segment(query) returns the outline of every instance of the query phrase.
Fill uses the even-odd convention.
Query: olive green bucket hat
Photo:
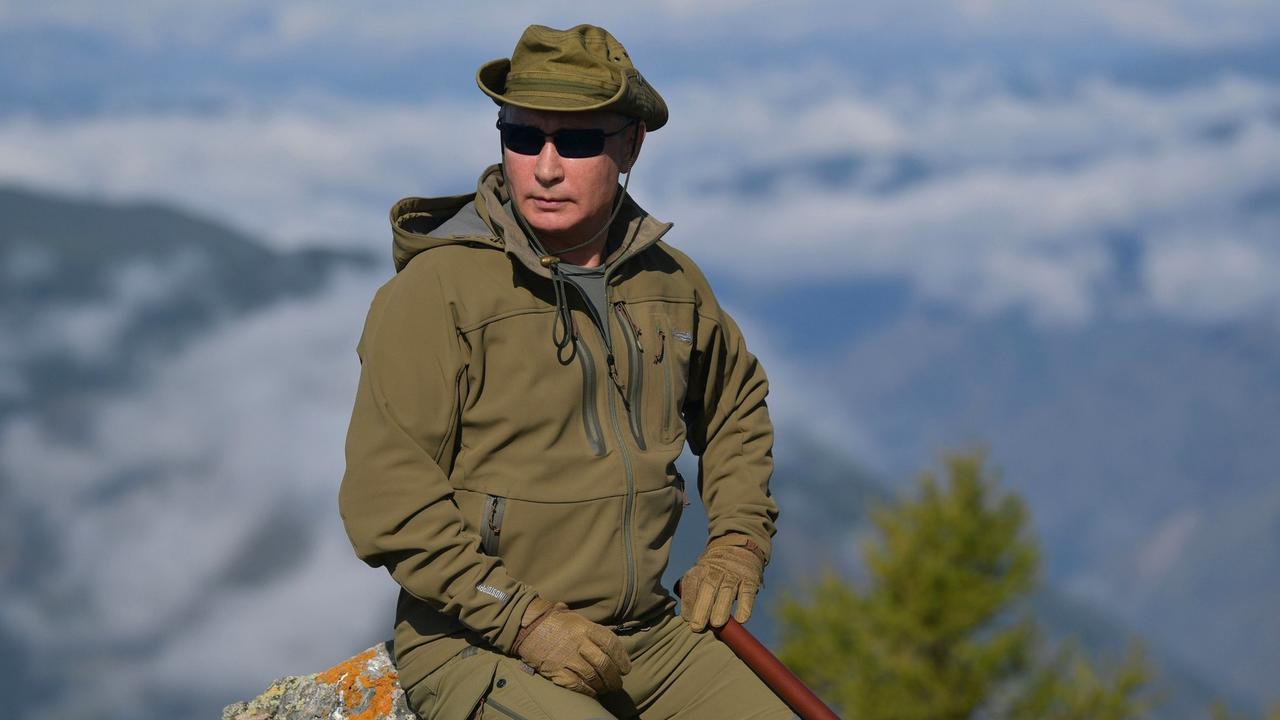
[[[482,65],[477,73],[477,85],[497,103],[538,110],[567,111],[609,110],[643,120],[647,130],[655,130],[667,123],[668,111],[665,102],[634,67],[624,47],[604,28],[583,24],[567,30],[559,30],[539,25],[530,25],[523,33],[509,59],[498,59]]]

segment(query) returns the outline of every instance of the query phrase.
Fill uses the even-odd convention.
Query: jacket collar
[[[475,203],[476,211],[500,241],[506,251],[533,273],[549,279],[552,273],[541,262],[542,255],[536,250],[523,229],[510,211],[509,198],[500,164],[495,164],[485,169],[478,182]],[[622,206],[610,228],[610,245],[616,248],[605,259],[603,265],[609,269],[657,243],[673,225],[654,218],[645,211],[628,194],[623,197]]]

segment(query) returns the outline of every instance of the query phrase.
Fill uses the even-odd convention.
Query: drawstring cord
[[[511,210],[521,228],[529,238],[532,247],[539,256],[539,263],[550,271],[555,299],[555,317],[552,330],[552,340],[556,348],[558,361],[567,366],[577,355],[576,341],[579,337],[578,328],[569,308],[566,289],[568,281],[558,267],[562,261],[560,256],[549,253],[520,212],[516,203],[511,201]],[[631,173],[629,168],[625,174],[623,186],[614,203],[614,207],[608,220],[598,231],[585,241],[559,251],[561,255],[586,246],[594,242],[610,228],[619,213],[625,197]],[[504,184],[510,189],[510,183],[506,173],[505,163],[501,163]]]
[[[568,305],[566,289],[567,280],[557,267],[557,263],[550,266],[551,277],[555,296],[555,319],[552,330],[552,337],[557,353],[557,357],[562,364],[566,365],[572,362],[576,354],[576,341],[578,337],[576,322],[572,316]]]

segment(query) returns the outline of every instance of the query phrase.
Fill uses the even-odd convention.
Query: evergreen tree
[[[1145,716],[1149,705],[1140,693],[1151,679],[1152,672],[1140,645],[1133,644],[1124,659],[1109,672],[1103,673],[1093,667],[1075,646],[1061,650],[1053,660],[1036,669],[1022,687],[1006,715],[1013,720],[1123,720]]]
[[[1040,718],[1134,718],[1144,712],[1138,697],[1150,674],[1140,652],[1132,653],[1114,673],[1100,674],[1072,649],[1043,660],[1037,627],[1023,602],[1037,583],[1038,551],[1029,531],[1025,506],[1014,494],[1001,494],[980,453],[953,455],[945,460],[945,482],[928,472],[921,477],[918,497],[879,509],[872,515],[876,537],[863,548],[869,576],[865,589],[858,589],[829,572],[814,585],[807,599],[785,598],[780,607],[781,659],[847,716],[877,720],[956,720],[981,717]]]

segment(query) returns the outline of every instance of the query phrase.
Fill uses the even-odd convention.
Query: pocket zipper
[[[642,362],[644,350],[641,341],[641,331],[632,318],[623,301],[616,301],[614,307],[624,331],[623,334],[627,344],[629,379],[627,391],[624,395],[628,412],[629,425],[638,448],[642,451],[647,449],[641,424],[642,410],[642,383],[644,370]]]
[[[582,407],[584,428],[588,442],[595,456],[603,456],[605,452],[603,433],[596,404],[597,371],[595,361],[586,344],[580,338],[576,338],[574,342],[579,359],[583,377]]]
[[[481,532],[482,548],[485,554],[494,557],[498,556],[500,534],[505,512],[506,498],[486,494],[483,516],[481,522]]]
[[[658,350],[654,362],[663,365],[663,378],[664,382],[663,405],[661,420],[661,437],[663,441],[670,441],[670,418],[672,410],[672,388],[671,363],[664,362],[667,340],[667,336],[663,329],[658,327]]]

